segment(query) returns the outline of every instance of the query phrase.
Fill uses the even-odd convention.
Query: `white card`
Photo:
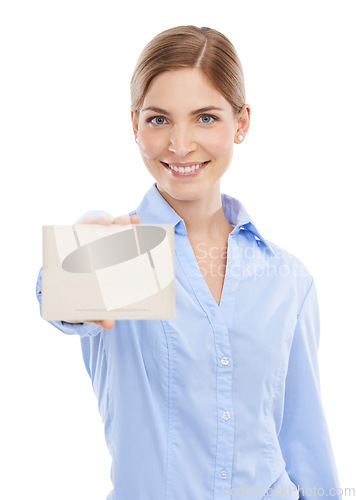
[[[174,224],[129,224],[125,225],[77,224],[72,226],[42,226],[43,244],[42,288],[42,317],[47,320],[56,321],[86,321],[110,319],[175,319],[174,256]]]

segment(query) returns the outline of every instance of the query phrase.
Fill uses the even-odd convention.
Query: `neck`
[[[233,228],[226,219],[223,209],[221,200],[220,183],[216,183],[203,197],[191,200],[178,200],[169,195],[167,192],[163,191],[156,185],[156,187],[162,196],[184,221],[187,231],[188,236],[202,241],[211,240],[219,240],[227,232],[231,232]]]

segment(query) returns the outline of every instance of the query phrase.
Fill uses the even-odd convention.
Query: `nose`
[[[181,157],[187,156],[188,154],[196,149],[196,143],[192,135],[192,131],[183,126],[179,127],[175,125],[172,130],[170,137],[169,151],[170,151]]]

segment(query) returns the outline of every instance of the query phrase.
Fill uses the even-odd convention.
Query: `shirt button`
[[[230,362],[230,361],[225,355],[221,360],[221,364],[225,366],[229,364]]]
[[[221,470],[220,472],[220,476],[222,479],[226,479],[228,475],[226,470]]]
[[[226,411],[224,412],[223,412],[222,416],[225,421],[229,420],[230,418],[230,413]]]

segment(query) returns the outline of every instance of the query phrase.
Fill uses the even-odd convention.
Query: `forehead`
[[[167,109],[186,109],[203,107],[207,105],[212,105],[220,107],[227,111],[229,104],[222,95],[207,79],[200,69],[192,68],[183,68],[163,72],[158,75],[151,81],[145,96],[143,107],[150,106],[157,106]]]

